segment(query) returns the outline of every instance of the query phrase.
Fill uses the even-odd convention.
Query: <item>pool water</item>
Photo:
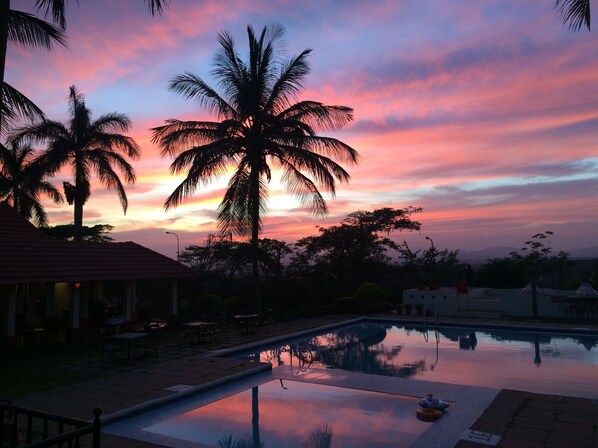
[[[598,398],[598,336],[586,334],[559,334],[450,327],[428,327],[408,325],[393,325],[376,322],[364,322],[353,325],[243,353],[235,356],[272,363],[274,367],[282,365],[295,367],[299,373],[315,368],[336,369],[429,381],[484,387],[516,389],[539,393]]]
[[[309,440],[324,440],[329,436],[333,442],[332,447],[361,448],[365,447],[378,448],[393,446],[410,446],[431,424],[414,419],[414,413],[419,401],[411,397],[286,380],[273,380],[197,408],[192,400],[185,407],[193,408],[145,427],[143,431],[167,437],[174,447],[186,446],[185,443],[199,443],[214,446],[228,438],[235,442],[259,440],[265,448],[272,447],[284,448],[299,447]]]
[[[357,323],[231,354],[236,358],[271,362],[272,371],[232,382],[217,388],[187,397],[173,397],[174,402],[156,407],[150,404],[147,411],[103,426],[105,432],[178,448],[245,447],[281,448],[311,446],[328,446],[332,448],[453,446],[463,433],[492,401],[500,388],[516,389],[539,393],[598,398],[598,335],[583,333],[568,334],[508,331],[454,327],[430,327],[396,324],[379,321],[361,321]],[[419,421],[415,414],[419,399],[429,393],[448,401],[452,404],[439,421],[432,423]]]

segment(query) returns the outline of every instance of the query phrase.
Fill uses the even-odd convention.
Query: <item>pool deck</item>
[[[104,418],[110,419],[127,410],[133,409],[149,402],[158,403],[193,388],[204,387],[265,369],[263,365],[248,362],[209,356],[210,352],[303,331],[348,320],[349,316],[338,315],[273,324],[256,334],[239,334],[235,331],[229,331],[217,342],[205,342],[199,345],[161,346],[158,358],[102,363],[99,354],[97,362],[74,363],[70,368],[94,373],[93,379],[14,399],[13,404],[86,420],[92,417],[91,410],[96,407],[102,408]],[[491,435],[500,436],[500,440],[493,446],[513,448],[521,447],[532,448],[598,447],[598,381],[597,377],[597,395],[592,399],[537,394],[503,389],[470,427],[474,432],[469,440],[462,439],[452,446],[459,448],[481,448],[496,440]],[[581,328],[598,332],[598,325],[543,324],[531,321],[516,321],[474,318],[460,319],[442,318],[441,323],[481,326],[487,325],[521,329],[556,329],[564,331]],[[159,445],[102,433],[102,448],[151,448]],[[419,323],[422,318],[401,316],[386,316]]]

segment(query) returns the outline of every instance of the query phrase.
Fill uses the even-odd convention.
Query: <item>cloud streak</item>
[[[356,121],[334,135],[360,151],[360,165],[349,168],[351,183],[339,186],[336,198],[329,198],[330,216],[325,220],[315,220],[288,197],[279,183],[274,181],[263,235],[292,241],[317,232],[316,225],[336,224],[351,211],[381,207],[423,206],[425,212],[418,218],[437,244],[474,249],[502,242],[518,246],[532,234],[551,228],[566,249],[581,247],[598,238],[598,211],[595,198],[598,188],[598,42],[592,33],[570,33],[549,3],[542,0],[519,1],[411,2],[381,1],[374,4],[359,1],[335,2],[245,2],[174,0],[163,16],[151,18],[138,3],[110,1],[68,6],[69,49],[57,49],[53,54],[10,47],[6,79],[38,103],[51,119],[65,119],[68,87],[73,83],[83,91],[94,116],[115,111],[129,115],[134,125],[131,135],[142,145],[142,159],[133,163],[139,176],[136,186],[127,188],[131,208],[124,217],[115,194],[94,184],[90,201],[85,210],[85,222],[116,224],[116,233],[158,249],[164,243],[156,236],[165,229],[175,230],[194,243],[217,230],[217,209],[227,178],[204,188],[177,209],[166,212],[162,204],[180,180],[170,174],[171,157],[161,157],[151,138],[150,128],[162,124],[166,118],[213,119],[205,110],[167,90],[168,81],[179,72],[192,71],[213,85],[210,73],[219,31],[228,30],[245,52],[247,23],[257,28],[278,22],[286,26],[288,55],[313,47],[312,70],[302,98],[354,107]],[[70,221],[69,206],[47,205],[52,225]]]

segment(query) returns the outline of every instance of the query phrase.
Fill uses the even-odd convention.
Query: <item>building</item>
[[[6,203],[0,203],[0,318],[0,337],[9,344],[15,344],[25,329],[42,331],[45,322],[63,321],[70,333],[76,335],[89,319],[93,303],[112,302],[116,297],[105,297],[105,284],[119,285],[116,299],[119,303],[117,319],[125,323],[134,321],[137,302],[137,282],[145,280],[158,279],[169,282],[169,296],[163,299],[169,301],[169,314],[175,317],[178,313],[177,300],[177,280],[194,277],[191,269],[165,256],[132,242],[116,243],[100,243],[84,241],[61,241],[44,234]]]

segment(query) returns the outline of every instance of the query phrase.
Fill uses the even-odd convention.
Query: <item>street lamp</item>
[[[173,235],[176,237],[177,243],[177,261],[180,261],[179,243],[179,237],[176,233],[168,231],[164,232],[167,234]]]
[[[435,246],[433,241],[430,237],[426,236],[425,239],[430,241],[431,245],[432,248],[435,249]]]
[[[432,258],[431,262],[432,272],[432,282],[435,283],[436,281],[436,251],[435,246],[433,241],[431,237],[426,236],[425,239],[430,241],[431,245],[431,254]]]

